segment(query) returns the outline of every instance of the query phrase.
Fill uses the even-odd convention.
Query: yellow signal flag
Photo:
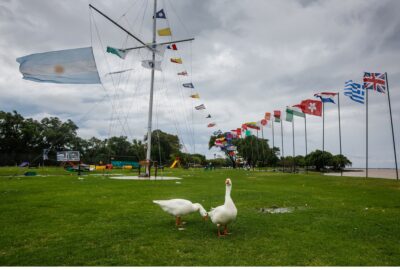
[[[158,31],[158,35],[161,36],[171,36],[172,34],[170,28],[162,28],[164,29],[159,29]]]
[[[174,63],[181,64],[182,64],[182,59],[180,58],[171,58],[170,61]]]
[[[191,98],[195,98],[199,99],[200,97],[198,93],[197,93],[190,95]]]

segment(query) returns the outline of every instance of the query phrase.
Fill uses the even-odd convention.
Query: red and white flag
[[[308,100],[303,100],[300,104],[292,106],[295,107],[297,107],[301,109],[303,113],[318,116],[322,116],[322,101],[316,100],[306,99]]]

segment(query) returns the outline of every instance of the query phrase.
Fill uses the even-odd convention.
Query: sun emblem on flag
[[[317,108],[316,109],[316,104],[314,103],[310,103],[308,109],[313,113]]]
[[[60,74],[64,73],[65,70],[63,66],[59,65],[55,65],[57,66],[54,66],[54,71],[55,73]]]

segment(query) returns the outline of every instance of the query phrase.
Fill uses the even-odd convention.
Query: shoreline
[[[380,168],[369,168],[368,171],[368,178],[375,178],[392,179],[396,180],[396,169]],[[345,169],[343,172],[343,176],[358,177],[363,177],[365,178],[366,173],[366,169],[364,168],[356,168],[352,169]],[[341,172],[337,172],[333,173],[324,173],[324,175],[329,176],[341,176]],[[399,172],[399,176],[400,174],[400,170],[398,170]]]

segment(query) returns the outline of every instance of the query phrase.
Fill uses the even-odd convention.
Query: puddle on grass
[[[291,213],[297,210],[304,210],[307,208],[305,207],[278,207],[274,206],[276,207],[264,208],[259,208],[259,213],[277,214],[290,213]]]

